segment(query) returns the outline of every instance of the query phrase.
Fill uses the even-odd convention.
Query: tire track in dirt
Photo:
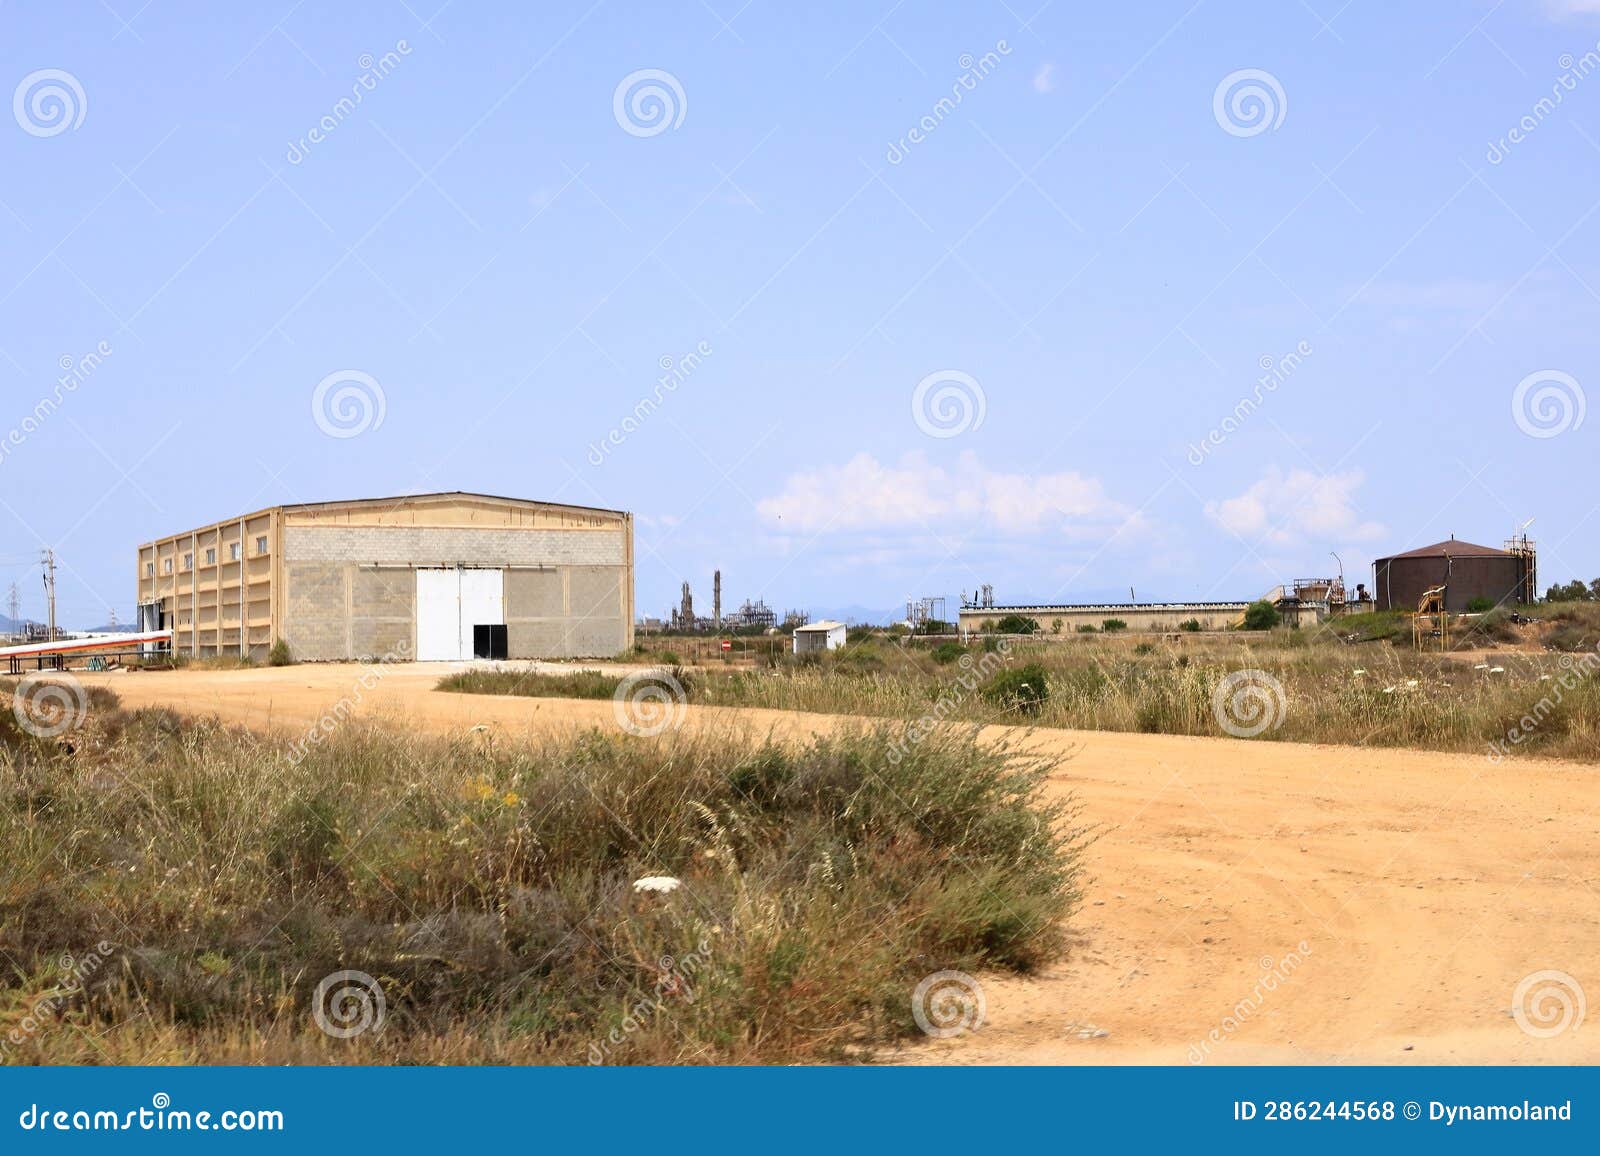
[[[906,1047],[894,1058],[920,1063],[1600,1063],[1600,1031],[1593,1025],[1542,1039],[1523,1031],[1511,1014],[1513,993],[1524,976],[1550,969],[1566,972],[1600,999],[1600,774],[1590,766],[1534,761],[1492,763],[1480,756],[1170,736],[991,728],[984,734],[1064,759],[1051,788],[1073,793],[1103,834],[1088,853],[1089,881],[1069,957],[1036,977],[984,975],[987,1024],[971,1035]],[[158,705],[256,727],[302,733],[359,686],[358,715],[445,734],[483,726],[509,741],[526,732],[615,725],[611,702],[453,695],[431,690],[448,667],[397,665],[366,687],[370,666],[300,666],[281,669],[85,675],[82,681],[112,686],[129,706]],[[699,730],[798,737],[862,720],[767,710],[689,707],[683,725]]]

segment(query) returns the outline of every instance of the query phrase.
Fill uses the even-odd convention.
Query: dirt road
[[[1106,831],[1090,852],[1091,881],[1071,957],[1037,979],[981,976],[988,1021],[977,1033],[908,1048],[903,1061],[941,1063],[1600,1063],[1600,1021],[1575,1026],[1585,988],[1600,999],[1600,767],[1529,761],[1494,764],[1478,756],[1090,732],[1039,731],[1028,740],[1041,749],[1070,757],[1054,780]],[[83,675],[83,682],[112,686],[128,705],[164,705],[248,724],[304,731],[342,698],[369,715],[440,732],[486,724],[511,737],[530,729],[614,724],[611,703],[440,694],[431,689],[446,666],[308,666],[269,670]],[[685,725],[803,734],[837,724],[830,716],[689,708]],[[1532,975],[1521,1003],[1528,1031],[1513,1013],[1515,992]]]

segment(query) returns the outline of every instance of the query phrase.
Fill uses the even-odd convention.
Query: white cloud
[[[1600,0],[1544,0],[1543,6],[1547,14],[1556,19],[1561,20],[1600,15]]]
[[[1461,279],[1447,279],[1420,283],[1383,282],[1370,285],[1359,293],[1359,303],[1366,306],[1405,309],[1457,311],[1483,313],[1493,309],[1509,295],[1499,284]]]
[[[1298,468],[1285,474],[1278,467],[1270,467],[1260,480],[1235,497],[1205,503],[1205,514],[1216,524],[1249,542],[1287,548],[1311,541],[1357,542],[1381,537],[1385,527],[1361,515],[1353,496],[1365,478],[1361,471],[1322,475]]]
[[[1074,472],[1034,475],[989,470],[969,451],[950,469],[929,462],[923,454],[908,454],[896,465],[886,465],[864,452],[845,463],[791,475],[780,493],[757,504],[761,513],[792,533],[917,530],[976,525],[1001,536],[1056,534],[1071,538],[1104,536],[1119,528],[1132,528],[1142,524],[1136,512],[1107,496],[1100,481]]]
[[[1053,75],[1055,64],[1051,62],[1046,62],[1035,73],[1032,79],[1032,87],[1039,93],[1046,94],[1054,91],[1056,86]]]

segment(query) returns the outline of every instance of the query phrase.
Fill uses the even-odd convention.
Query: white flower
[[[659,893],[671,893],[680,887],[680,880],[675,877],[667,876],[648,876],[636,880],[633,884],[634,891],[638,893],[650,892]]]

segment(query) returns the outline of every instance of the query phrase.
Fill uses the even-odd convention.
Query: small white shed
[[[847,628],[844,623],[828,620],[795,627],[793,653],[800,654],[837,649],[845,645]]]

